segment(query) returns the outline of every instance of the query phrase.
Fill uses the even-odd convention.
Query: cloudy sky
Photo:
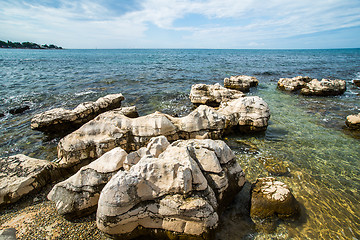
[[[347,48],[360,47],[360,0],[191,0],[60,0],[0,0],[0,40],[6,40],[23,42],[28,41],[44,44],[54,44],[67,48],[222,48],[238,48],[242,49],[253,48]]]

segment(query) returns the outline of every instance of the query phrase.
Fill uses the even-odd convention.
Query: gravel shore
[[[55,204],[47,199],[46,196],[53,186],[55,184],[51,184],[44,188],[39,192],[35,194],[31,194],[21,199],[16,203],[0,207],[0,230],[8,228],[15,228],[17,239],[75,239],[108,239],[97,229],[95,219],[96,218],[95,213],[89,216],[71,221],[65,219],[56,212]]]

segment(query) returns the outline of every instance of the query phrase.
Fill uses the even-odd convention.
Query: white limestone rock
[[[83,216],[96,211],[98,199],[101,191],[105,185],[116,172],[121,169],[129,170],[134,165],[143,157],[146,156],[150,158],[156,157],[164,151],[170,144],[164,136],[159,136],[151,139],[147,147],[140,148],[139,150],[128,154],[121,148],[117,147],[106,153],[96,160],[83,167],[75,174],[69,178],[55,185],[48,195],[48,199],[55,202],[58,213],[70,219]]]
[[[185,141],[176,141],[156,158],[145,156],[128,171],[119,171],[101,191],[97,213],[97,224],[99,229],[112,236],[132,238],[142,234],[150,234],[155,235],[170,231],[174,234],[188,235],[200,237],[215,229],[218,224],[218,214],[222,205],[226,205],[241,188],[245,181],[244,173],[227,145],[221,141],[207,140],[189,140]]]
[[[278,88],[282,90],[291,92],[301,90],[304,86],[305,88],[306,84],[312,80],[312,78],[305,76],[306,77],[300,76],[296,76],[298,77],[290,78],[280,78],[278,82]]]
[[[0,158],[0,205],[5,204],[16,202],[18,200],[23,196],[41,188],[46,184],[53,180],[57,168],[56,164],[50,162],[45,160],[41,160],[29,157],[22,154],[18,154],[10,157]]]
[[[76,108],[72,110],[68,110],[63,108],[56,108],[34,116],[31,121],[31,128],[35,130],[46,132],[60,132],[64,130],[71,129],[75,129],[94,118],[101,113],[117,108],[121,107],[121,102],[125,99],[122,94],[112,94],[100,98],[94,102],[86,102],[79,104]],[[132,116],[136,116],[136,109],[127,109],[126,112]]]
[[[238,75],[240,76],[232,76],[229,78],[225,78],[224,81],[224,87],[227,88],[239,90],[244,92],[248,92],[250,89],[250,87],[254,87],[258,85],[259,82],[257,78],[255,77],[243,75]]]
[[[265,131],[270,117],[269,107],[263,99],[251,96],[237,99],[222,104],[218,111],[206,105],[201,105],[188,115],[180,118],[174,117],[158,112],[148,115],[136,118],[129,118],[116,111],[110,111],[100,115],[77,130],[61,139],[58,145],[58,158],[61,159],[60,164],[64,167],[71,167],[90,159],[96,159],[106,152],[118,146],[128,152],[136,150],[146,145],[152,137],[161,136],[166,137],[168,141],[173,141],[181,139],[218,139],[222,137],[225,132],[229,132],[235,129],[243,131]]]
[[[327,96],[341,95],[342,94],[346,91],[346,82],[343,80],[338,80],[340,79],[335,80],[323,79],[320,81],[316,80],[318,79],[313,79],[313,80],[306,84],[301,90],[301,94],[306,95]]]
[[[346,125],[351,129],[360,129],[360,113],[353,115],[351,115],[347,116],[346,119]]]
[[[202,104],[215,107],[219,106],[221,102],[229,101],[246,96],[242,92],[237,90],[225,88],[221,86],[218,83],[214,85],[198,84],[192,85],[189,98],[193,104],[198,105]]]

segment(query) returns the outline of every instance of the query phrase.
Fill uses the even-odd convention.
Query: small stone
[[[24,106],[18,107],[10,109],[9,112],[9,113],[13,115],[23,113],[25,111],[30,109],[30,106],[26,105]]]
[[[351,129],[360,129],[360,113],[356,114],[358,115],[350,115],[346,117],[346,125]]]
[[[356,79],[356,81],[354,78],[353,83],[358,87],[360,87],[360,79]]]

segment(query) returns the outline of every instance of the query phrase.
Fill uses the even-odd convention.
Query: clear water
[[[121,93],[127,98],[123,105],[136,105],[142,115],[158,110],[170,114],[187,115],[193,107],[187,98],[192,84],[199,83],[222,83],[225,77],[242,74],[256,76],[261,84],[248,94],[262,96],[268,103],[271,110],[271,120],[267,131],[263,134],[227,136],[227,141],[236,153],[249,181],[253,182],[256,178],[272,175],[267,170],[262,159],[271,158],[274,163],[286,166],[288,173],[277,178],[289,185],[304,210],[300,220],[293,222],[280,222],[274,233],[257,232],[253,229],[239,226],[243,223],[238,216],[231,216],[226,230],[226,236],[233,239],[360,239],[360,133],[347,130],[344,123],[346,116],[360,111],[360,88],[355,87],[351,81],[360,78],[360,49],[327,50],[71,50],[56,51],[38,50],[0,49],[0,112],[6,113],[11,108],[29,104],[30,109],[19,115],[7,114],[0,119],[0,157],[21,153],[51,161],[56,158],[56,146],[59,138],[51,138],[30,129],[30,120],[33,115],[55,107],[72,108],[84,101],[93,101],[102,96],[112,93]],[[333,97],[306,97],[282,92],[276,89],[277,80],[281,77],[292,77],[304,74],[314,78],[339,78],[347,81],[347,90],[344,95]],[[244,148],[244,142],[249,146],[256,146],[254,151]]]

